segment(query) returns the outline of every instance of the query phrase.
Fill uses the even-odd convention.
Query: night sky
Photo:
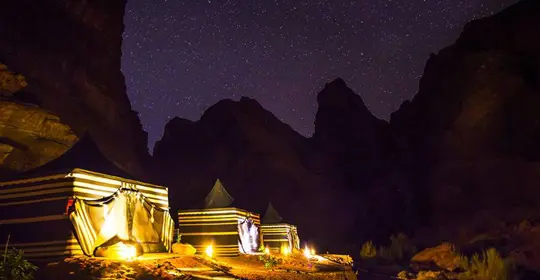
[[[208,107],[225,98],[237,100],[243,95],[254,98],[283,121],[305,136],[312,135],[316,106],[316,93],[321,90],[325,83],[340,76],[358,93],[375,116],[385,119],[404,101],[414,96],[428,56],[455,41],[466,22],[495,13],[518,0],[364,0],[360,1],[330,0],[281,1],[275,0],[129,0],[126,11],[122,69],[126,77],[127,90],[134,109],[139,113],[144,129],[149,132],[149,146],[161,137],[165,123],[175,115],[197,121]]]

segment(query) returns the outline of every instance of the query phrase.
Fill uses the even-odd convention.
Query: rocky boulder
[[[172,244],[172,252],[176,254],[183,255],[191,256],[195,254],[196,253],[196,249],[191,245],[189,244],[179,243],[176,243]]]
[[[421,268],[428,268],[434,265],[439,268],[449,271],[454,271],[459,267],[461,263],[461,259],[460,255],[456,251],[454,245],[448,243],[444,243],[440,245],[435,247],[425,249],[412,257],[411,262],[411,266],[417,270]]]
[[[64,123],[55,115],[30,104],[24,104],[0,99],[0,177],[5,175],[23,172],[42,165],[58,157],[64,153],[79,139],[69,126]]]

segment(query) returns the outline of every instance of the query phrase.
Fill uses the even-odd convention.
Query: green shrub
[[[505,280],[510,279],[511,265],[508,260],[504,260],[494,248],[491,248],[483,252],[482,257],[475,253],[470,260],[466,257],[462,257],[461,266],[466,271],[459,275],[459,280]]]
[[[417,250],[410,240],[406,235],[400,233],[395,236],[393,234],[390,238],[391,242],[389,247],[385,247],[381,246],[379,249],[378,256],[391,262],[395,261],[399,261],[410,258],[416,254]]]
[[[280,262],[281,261],[277,258],[271,255],[265,254],[259,256],[259,260],[263,261],[265,265],[265,268],[269,269],[279,264]]]
[[[410,258],[416,254],[417,253],[417,249],[413,244],[411,241],[405,234],[400,233],[395,236],[391,236],[390,239],[391,241],[390,250],[394,256],[397,260],[402,260],[405,258]]]
[[[409,279],[408,276],[408,275],[407,271],[400,271],[397,276],[398,279]]]
[[[361,249],[360,256],[365,259],[368,258],[373,258],[377,256],[377,251],[371,240],[370,240],[363,244]]]
[[[4,252],[0,261],[0,279],[5,280],[29,280],[34,279],[34,273],[38,268],[23,258],[23,254],[22,250],[11,249]]]

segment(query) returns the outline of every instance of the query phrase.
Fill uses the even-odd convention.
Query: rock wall
[[[87,132],[94,139],[104,154],[121,167],[136,175],[145,175],[143,166],[149,159],[147,148],[147,135],[143,130],[137,115],[131,108],[126,92],[123,75],[120,70],[121,50],[125,0],[97,0],[93,1],[77,0],[64,1],[48,0],[22,0],[3,3],[0,12],[0,63],[4,63],[12,70],[25,76],[28,84],[25,90],[39,100],[41,108],[59,117],[61,122],[71,127],[78,137]]]
[[[493,219],[497,219],[511,208],[521,207],[538,210],[531,198],[540,194],[537,189],[539,165],[540,105],[540,38],[536,35],[540,33],[540,2],[525,0],[493,16],[468,23],[455,44],[430,57],[426,65],[418,94],[392,115],[391,126],[401,149],[402,169],[416,175],[412,178],[423,197],[424,209],[430,209],[430,221],[435,224],[450,220],[462,220],[479,211],[491,211]]]
[[[175,197],[189,193],[173,207],[187,207],[191,201],[202,200],[216,178],[220,178],[238,201],[256,211],[271,201],[286,217],[299,224],[301,233],[335,249],[335,239],[346,245],[361,242],[369,238],[384,240],[392,231],[416,231],[420,226],[437,227],[452,223],[464,225],[475,216],[486,225],[513,219],[520,219],[540,210],[533,199],[540,195],[536,186],[540,183],[538,138],[540,134],[540,65],[539,61],[540,1],[525,0],[496,15],[469,23],[456,43],[429,58],[420,85],[420,90],[413,100],[405,102],[387,123],[372,116],[359,97],[340,78],[328,84],[318,95],[319,108],[316,118],[314,136],[310,139],[303,138],[252,101],[245,98],[239,102],[221,101],[206,112],[199,122],[176,119],[167,124],[164,137],[156,146],[154,156],[164,175],[160,178],[176,192]]]

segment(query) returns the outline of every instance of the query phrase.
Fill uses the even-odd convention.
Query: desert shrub
[[[361,249],[360,256],[365,259],[366,258],[373,258],[377,256],[377,251],[371,240],[370,240],[363,244]]]
[[[390,238],[391,242],[390,249],[392,253],[396,258],[396,259],[401,260],[405,258],[409,258],[413,256],[413,255],[417,253],[417,249],[413,244],[411,241],[405,234],[400,233],[395,236],[391,236]]]
[[[482,256],[475,254],[469,259],[466,257],[462,257],[461,264],[462,267],[465,271],[459,275],[459,280],[505,280],[510,279],[511,269],[511,265],[508,260],[504,260],[498,252],[493,247],[483,252]]]
[[[408,275],[407,271],[400,271],[397,276],[398,279],[409,279],[408,276]]]
[[[29,280],[34,279],[34,273],[38,268],[24,259],[22,250],[11,249],[4,251],[0,260],[0,280]]]
[[[260,260],[264,262],[265,268],[269,269],[279,264],[280,262],[280,260],[276,257],[272,255],[266,254],[264,254],[259,256],[259,260]]]
[[[416,247],[415,247],[407,236],[401,233],[395,236],[393,234],[390,238],[391,242],[389,247],[385,247],[381,246],[379,249],[378,256],[391,262],[396,261],[400,261],[413,256],[417,251]]]

